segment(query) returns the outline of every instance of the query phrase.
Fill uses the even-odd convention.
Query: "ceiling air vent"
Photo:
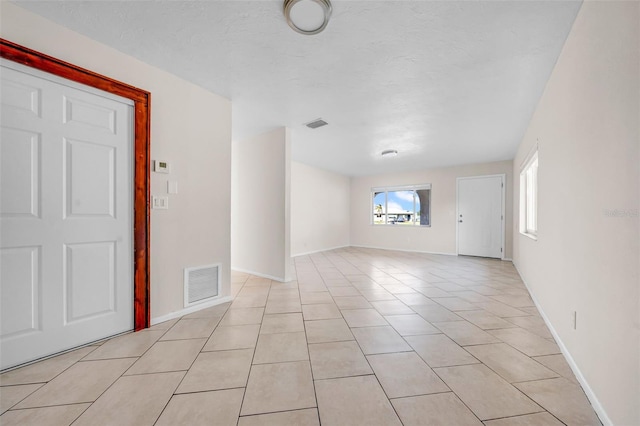
[[[318,120],[315,120],[305,124],[308,127],[312,129],[315,129],[324,126],[328,124],[327,122],[321,119],[316,119]]]
[[[220,271],[220,265],[209,265],[199,267],[185,268],[184,273],[184,303],[185,307],[204,302],[219,295]]]

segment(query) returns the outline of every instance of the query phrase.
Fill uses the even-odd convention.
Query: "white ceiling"
[[[293,130],[293,159],[347,175],[363,175],[512,159],[581,4],[576,1],[333,1],[333,15],[325,32],[315,36],[298,35],[288,27],[282,15],[282,1],[20,1],[20,6],[233,100],[233,141],[286,125]],[[330,125],[312,131],[301,124],[321,117]],[[380,158],[384,149],[398,149],[398,157]]]

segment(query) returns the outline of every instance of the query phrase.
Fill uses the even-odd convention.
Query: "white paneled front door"
[[[465,255],[498,258],[503,258],[504,206],[503,194],[504,180],[504,175],[497,176],[487,176],[464,178],[457,178],[457,204],[458,254]]]
[[[1,64],[0,209],[0,287],[1,311],[0,356],[3,369],[132,329],[133,325],[133,249],[132,245],[133,111],[130,101],[3,60]]]

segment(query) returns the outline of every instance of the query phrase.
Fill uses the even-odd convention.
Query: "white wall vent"
[[[221,268],[220,264],[211,265],[189,268],[185,268],[184,273],[184,306],[186,307],[207,301],[219,295],[219,291]]]
[[[322,119],[317,119],[315,120],[304,124],[309,128],[314,129],[327,125],[328,123]]]

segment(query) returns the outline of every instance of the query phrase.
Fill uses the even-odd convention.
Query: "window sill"
[[[537,241],[537,234],[533,234],[524,232],[520,232],[520,234],[529,238],[535,241]]]
[[[405,228],[429,228],[432,226],[430,225],[403,225],[397,224],[399,225],[393,224],[370,224],[370,226],[375,227],[384,227]]]

